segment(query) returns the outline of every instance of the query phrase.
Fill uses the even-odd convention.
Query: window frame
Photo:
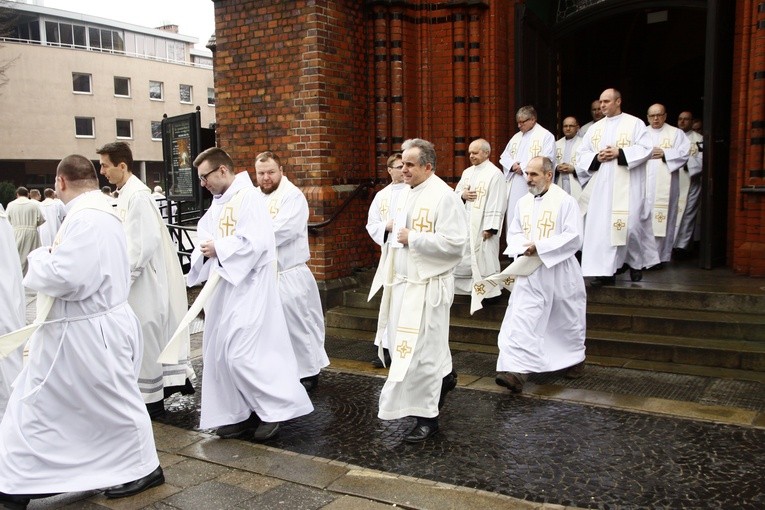
[[[213,87],[208,87],[207,90],[207,105],[209,106],[213,106],[213,108],[216,104],[216,99],[215,88]],[[212,91],[212,97],[210,93],[210,92]],[[212,103],[211,101],[212,98]]]
[[[162,121],[150,121],[150,126],[151,140],[154,141],[161,141],[162,139]],[[154,132],[154,124],[158,124],[159,137],[155,139]]]
[[[116,139],[128,139],[132,140],[134,138],[133,125],[133,119],[124,119],[117,118],[115,121]],[[120,122],[127,122],[128,124],[130,133],[129,136],[119,135],[120,127]]]
[[[193,86],[188,84],[179,84],[179,100],[181,104],[193,104]],[[183,87],[188,87],[188,100],[183,99]]]
[[[75,119],[75,138],[86,138],[95,139],[95,118],[93,117],[75,116],[74,121]],[[91,134],[78,134],[78,120],[85,120],[90,121],[91,130]]]
[[[74,94],[87,95],[93,95],[93,84],[92,73],[72,72],[72,91]],[[88,91],[76,90],[75,85],[77,82],[77,77],[87,77],[88,87]]]
[[[114,97],[130,98],[132,95],[131,85],[131,81],[130,77],[118,76],[114,76]],[[125,80],[127,84],[127,95],[119,94],[117,91],[117,80]]]
[[[155,80],[149,80],[149,99],[152,101],[164,101],[164,82]],[[156,98],[152,96],[152,84],[159,84],[160,97]]]

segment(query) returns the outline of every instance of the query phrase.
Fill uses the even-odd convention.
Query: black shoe
[[[391,363],[391,357],[388,349],[383,349],[385,363],[378,357],[380,356],[374,358],[371,363],[374,368],[381,368],[390,367]]]
[[[301,384],[305,387],[307,391],[312,391],[318,386],[319,374],[318,374],[300,379]]]
[[[29,503],[31,498],[29,496],[15,495],[11,495],[0,492],[0,508],[4,509],[13,510],[25,510]]]
[[[614,275],[609,277],[605,276],[597,276],[594,280],[590,282],[590,286],[593,287],[614,286],[616,282]]]
[[[280,422],[262,422],[257,428],[253,436],[254,440],[260,442],[265,441],[274,437],[278,432],[280,428]]]
[[[645,269],[648,271],[660,270],[664,268],[665,267],[665,263],[663,262],[658,262],[660,263]]]
[[[161,401],[147,403],[145,404],[149,415],[152,420],[160,417],[164,415],[165,413],[164,400],[159,400]]]
[[[216,429],[215,433],[218,436],[225,439],[238,437],[245,433],[258,427],[260,420],[256,413],[253,412],[248,419],[238,423],[222,426]]]
[[[418,422],[418,423],[408,435],[404,437],[404,441],[410,443],[418,443],[424,441],[435,434],[439,429],[437,422],[435,424],[423,423]]]
[[[442,379],[442,386],[439,399],[438,406],[439,410],[441,409],[444,403],[445,398],[448,392],[452,391],[457,385],[458,378],[457,374],[454,370]]]
[[[527,378],[527,374],[521,374],[509,372],[497,372],[495,379],[495,383],[500,386],[507,388],[514,393],[521,393]]]
[[[564,372],[564,377],[568,379],[578,379],[584,376],[585,368],[585,361],[583,361],[566,369],[565,374]]]
[[[642,280],[642,270],[640,269],[634,269],[630,268],[630,275],[631,281],[636,282],[638,282]]]
[[[146,476],[131,482],[114,486],[109,488],[104,491],[104,495],[110,499],[126,497],[132,496],[140,493],[148,489],[164,484],[165,480],[161,466],[158,466],[153,472]]]

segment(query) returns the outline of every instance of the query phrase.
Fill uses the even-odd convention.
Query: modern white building
[[[4,2],[6,6],[17,14],[9,33],[0,34],[0,63],[11,63],[6,72],[7,82],[0,86],[0,180],[36,188],[53,187],[56,165],[66,155],[77,153],[97,161],[96,149],[108,142],[122,139],[131,145],[136,163],[134,170],[150,187],[162,181],[163,161],[160,124],[164,115],[171,116],[192,112],[199,107],[203,128],[215,123],[215,97],[211,51],[194,49],[197,38],[179,34],[175,25],[157,28],[148,28],[73,12],[16,2]]]

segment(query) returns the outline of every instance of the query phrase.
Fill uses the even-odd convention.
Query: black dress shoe
[[[380,356],[374,358],[371,363],[374,368],[381,368],[390,367],[391,363],[391,357],[388,349],[383,349],[385,363],[378,357]]]
[[[527,379],[527,374],[521,374],[509,372],[497,372],[495,379],[495,383],[500,386],[507,388],[514,393],[521,393],[524,385]]]
[[[109,499],[133,496],[151,488],[164,484],[165,480],[161,466],[158,466],[155,470],[148,475],[128,483],[117,485],[109,488],[104,491],[104,495]]]
[[[319,374],[318,374],[300,379],[301,384],[305,387],[307,391],[311,391],[315,389],[318,385]]]
[[[11,495],[0,492],[0,509],[17,510],[25,510],[29,503],[31,498],[29,496],[15,495]]]
[[[642,280],[642,270],[640,269],[634,269],[630,268],[630,275],[631,281],[636,282],[638,282]]]
[[[219,427],[215,432],[217,436],[225,439],[238,437],[249,431],[257,428],[260,423],[260,420],[256,413],[252,412],[249,418],[244,421]]]
[[[609,277],[605,276],[597,276],[592,282],[591,280],[590,286],[593,287],[614,286],[616,282],[614,275]]]
[[[442,386],[439,399],[438,406],[439,410],[441,409],[444,403],[447,393],[451,391],[456,387],[458,379],[457,373],[453,370],[452,372],[443,378],[442,382]]]
[[[164,415],[165,413],[164,400],[159,400],[161,401],[147,403],[145,404],[149,415],[152,420],[160,417]]]
[[[418,443],[424,441],[436,433],[439,429],[438,425],[422,424],[418,423],[412,431],[408,435],[404,437],[404,441],[410,443]]]

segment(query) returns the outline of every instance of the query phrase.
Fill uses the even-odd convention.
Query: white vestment
[[[389,374],[380,395],[378,417],[388,421],[409,416],[432,417],[438,416],[438,404],[443,378],[453,370],[448,340],[450,307],[453,301],[454,289],[452,270],[462,259],[467,229],[463,205],[448,185],[436,175],[432,175],[409,191],[404,209],[406,213],[406,227],[410,229],[407,246],[399,248],[392,247],[385,251],[371,292],[384,288],[377,330],[387,329],[390,339],[392,361]],[[417,324],[413,331],[404,325]]]
[[[543,264],[529,276],[517,276],[498,337],[499,353],[496,371],[520,373],[536,373],[554,371],[573,366],[585,359],[586,304],[586,291],[580,266],[574,255],[580,249],[582,241],[582,227],[579,207],[575,199],[553,184],[543,196],[535,197],[529,194],[519,201],[514,221],[508,231],[510,237],[506,254],[518,257],[532,241]]]
[[[689,158],[690,142],[682,130],[665,123],[659,130],[647,127],[653,146],[662,148],[665,156],[661,159],[649,159],[646,165],[646,202],[652,210],[653,231],[659,258],[661,262],[669,262],[671,258],[678,213],[679,181],[679,172]]]
[[[466,169],[455,189],[455,193],[460,197],[466,188],[477,192],[477,200],[463,202],[469,229],[470,242],[466,243],[462,261],[454,270],[455,286],[455,294],[470,295],[473,284],[485,277],[496,273],[500,270],[499,255],[499,244],[507,201],[506,188],[502,171],[487,159],[478,166],[472,166]],[[501,287],[495,287],[483,298],[490,298],[500,295]],[[482,238],[485,230],[495,230],[494,235],[488,239]],[[473,275],[474,270],[478,273]]]
[[[301,378],[313,376],[330,363],[324,348],[325,334],[324,319],[318,287],[315,278],[306,263],[310,258],[307,226],[309,215],[308,203],[302,191],[283,175],[277,189],[267,195],[257,188],[264,200],[273,221],[278,267],[278,286],[292,345],[298,364],[298,371]]]
[[[614,116],[602,119],[594,124],[585,135],[577,153],[577,170],[580,181],[586,188],[582,196],[588,195],[592,197],[581,213],[586,214],[582,252],[582,270],[584,276],[611,276],[626,263],[635,270],[654,265],[659,262],[651,225],[651,211],[645,202],[646,179],[645,174],[645,164],[651,154],[652,144],[644,123],[640,119],[625,113]],[[613,210],[613,198],[617,171],[628,171],[628,189],[620,189],[627,203],[618,204],[621,211]],[[619,148],[627,164],[619,165],[619,158],[599,164],[596,159],[598,152],[607,146]],[[614,228],[626,231],[626,243],[618,245],[612,243]],[[616,211],[626,215],[627,221],[614,221],[613,216]]]
[[[570,139],[563,137],[556,141],[556,159],[553,161],[556,167],[556,178],[555,183],[577,200],[582,190],[576,171],[576,153],[581,142],[582,138],[576,135]],[[563,163],[571,164],[574,168],[574,171],[570,173],[561,173],[557,171],[557,167]]]
[[[205,306],[205,324],[203,340],[203,377],[200,428],[211,428],[245,421],[254,410],[263,422],[279,422],[310,413],[313,408],[305,389],[299,380],[297,362],[291,345],[277,285],[276,253],[272,222],[262,198],[253,185],[247,172],[238,174],[229,188],[221,195],[214,196],[211,206],[198,223],[198,242],[213,240],[217,257],[205,259],[198,247],[192,253],[188,284],[195,285],[208,279],[211,271],[217,271],[222,278]]]
[[[188,360],[189,342],[187,338],[178,365],[161,365],[157,360],[188,308],[186,288],[177,254],[149,189],[138,177],[132,175],[120,189],[117,201],[116,212],[122,221],[127,238],[131,278],[129,303],[141,322],[144,343],[139,386],[145,402],[150,403],[162,401],[165,396],[165,389],[169,392],[178,391],[185,385],[187,379],[196,379]]]
[[[369,210],[366,228],[370,236],[381,248],[381,256],[378,265],[387,257],[387,252],[390,248],[391,241],[396,238],[394,234],[386,231],[388,221],[394,219],[397,212],[404,207],[410,186],[403,182],[390,184],[375,194],[374,198]],[[383,349],[390,349],[389,336],[385,327],[376,334],[374,344],[379,347],[382,343]]]
[[[40,204],[45,221],[38,229],[40,236],[42,246],[51,246],[57,232],[65,217],[65,209],[62,200],[51,198],[45,198]]]
[[[17,251],[15,246],[13,229],[7,219],[5,212],[0,204],[0,266],[3,270],[3,274],[0,280],[0,335],[15,331],[25,325],[25,296],[22,281],[22,274]],[[11,390],[11,385],[21,370],[24,346],[20,346],[17,350],[5,358],[0,360],[0,419],[2,418]]]
[[[550,132],[537,123],[533,128],[525,133],[519,132],[514,135],[508,143],[499,160],[506,180],[508,201],[506,212],[506,222],[508,226],[512,221],[517,201],[528,192],[528,186],[524,175],[518,175],[510,169],[516,161],[524,172],[529,161],[533,158],[539,156],[545,156],[555,163],[555,138]]]
[[[39,233],[37,228],[45,222],[39,203],[26,197],[19,197],[9,203],[6,211],[8,219],[13,227],[17,250],[21,265],[23,274],[27,273],[27,256],[33,250],[41,246]]]
[[[587,131],[594,125],[595,121],[590,121],[580,127],[579,131],[578,131],[576,136],[580,138],[583,138]]]
[[[686,165],[681,171],[687,173],[689,181],[684,210],[682,215],[679,215],[679,221],[675,241],[675,247],[688,250],[691,246],[691,243],[694,237],[694,232],[697,216],[699,209],[701,193],[701,178],[703,155],[703,136],[692,130],[685,132],[689,140],[690,144],[690,149],[689,158]]]
[[[138,320],[127,303],[130,280],[125,235],[117,217],[108,210],[109,206],[99,190],[95,190],[78,196],[67,204],[67,218],[58,233],[51,252],[44,246],[29,254],[29,270],[24,280],[25,286],[55,298],[48,318],[29,340],[29,360],[17,380],[0,427],[0,491],[12,494],[40,494],[92,490],[129,482],[148,475],[159,466],[150,420],[137,385],[141,353],[141,332]],[[99,203],[99,209],[78,208],[78,201]]]

